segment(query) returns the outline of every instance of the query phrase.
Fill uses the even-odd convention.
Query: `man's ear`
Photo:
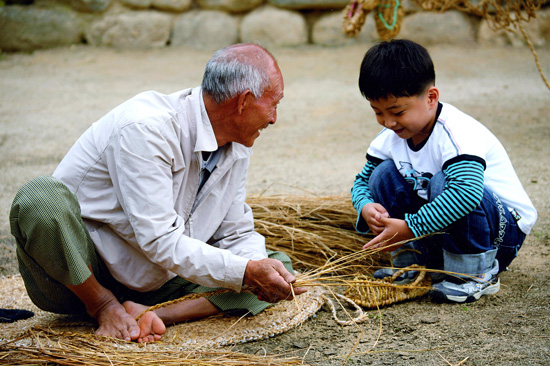
[[[250,102],[250,97],[254,97],[251,91],[250,90],[246,90],[240,94],[237,101],[239,103],[237,104],[238,110],[238,114],[242,114],[244,110],[248,105]]]
[[[439,99],[439,93],[438,89],[434,86],[430,86],[432,87],[429,87],[426,93],[427,100],[429,105],[430,109],[437,107]]]

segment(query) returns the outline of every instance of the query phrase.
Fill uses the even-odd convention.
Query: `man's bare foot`
[[[79,285],[66,285],[66,287],[74,293],[84,304],[89,315],[98,321],[99,326],[95,333],[98,335],[116,338],[127,341],[132,341],[137,339],[140,334],[140,329],[134,317],[130,314],[125,309],[111,292],[100,284],[92,273],[89,278]]]
[[[152,342],[160,340],[162,335],[165,333],[166,329],[165,325],[156,313],[152,311],[145,312],[137,322],[140,330],[140,334],[137,338],[137,342],[141,343],[148,342]],[[127,301],[122,304],[128,314],[134,317],[134,319],[148,309],[148,307],[131,301]]]
[[[140,329],[134,317],[126,311],[126,310],[121,304],[115,301],[107,305],[96,314],[96,318],[99,324],[99,326],[95,333],[96,335],[105,336],[121,339],[127,341],[137,340],[140,335]]]

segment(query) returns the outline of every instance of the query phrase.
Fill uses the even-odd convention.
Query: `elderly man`
[[[37,306],[51,312],[72,314],[86,312],[99,322],[96,334],[141,342],[157,341],[165,331],[165,325],[213,315],[222,311],[243,310],[256,314],[272,303],[292,298],[291,284],[295,281],[289,259],[282,253],[266,251],[264,238],[254,231],[252,211],[245,201],[245,185],[251,147],[261,131],[276,122],[278,104],[283,97],[283,77],[275,60],[265,49],[253,44],[238,44],[218,51],[207,64],[201,86],[167,95],[154,92],[144,92],[118,106],[90,127],[75,143],[51,177],[36,178],[23,186],[15,197],[10,215],[12,233],[16,239],[20,270],[30,297]],[[220,287],[236,291],[176,303],[144,314],[136,321],[136,317],[152,305],[181,297],[192,292],[204,292]],[[253,289],[255,294],[241,291],[243,286]],[[296,288],[294,294],[304,293],[306,289]]]

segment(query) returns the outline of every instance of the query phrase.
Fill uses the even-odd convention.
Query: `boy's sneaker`
[[[465,277],[459,278],[447,276],[448,279],[433,285],[431,291],[433,299],[440,301],[449,301],[462,303],[465,302],[473,302],[478,300],[481,296],[498,293],[500,289],[500,280],[498,277],[498,262],[496,262],[492,269],[484,274],[480,277]]]

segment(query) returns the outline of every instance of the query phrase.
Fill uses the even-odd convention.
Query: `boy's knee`
[[[382,183],[386,181],[388,176],[395,173],[399,174],[397,170],[393,161],[391,160],[385,160],[376,166],[376,167],[373,171],[369,180],[369,186],[371,186]]]
[[[445,174],[441,171],[437,173],[430,179],[430,180],[428,188],[428,199],[429,201],[433,201],[436,197],[443,193],[444,188],[446,184]]]

